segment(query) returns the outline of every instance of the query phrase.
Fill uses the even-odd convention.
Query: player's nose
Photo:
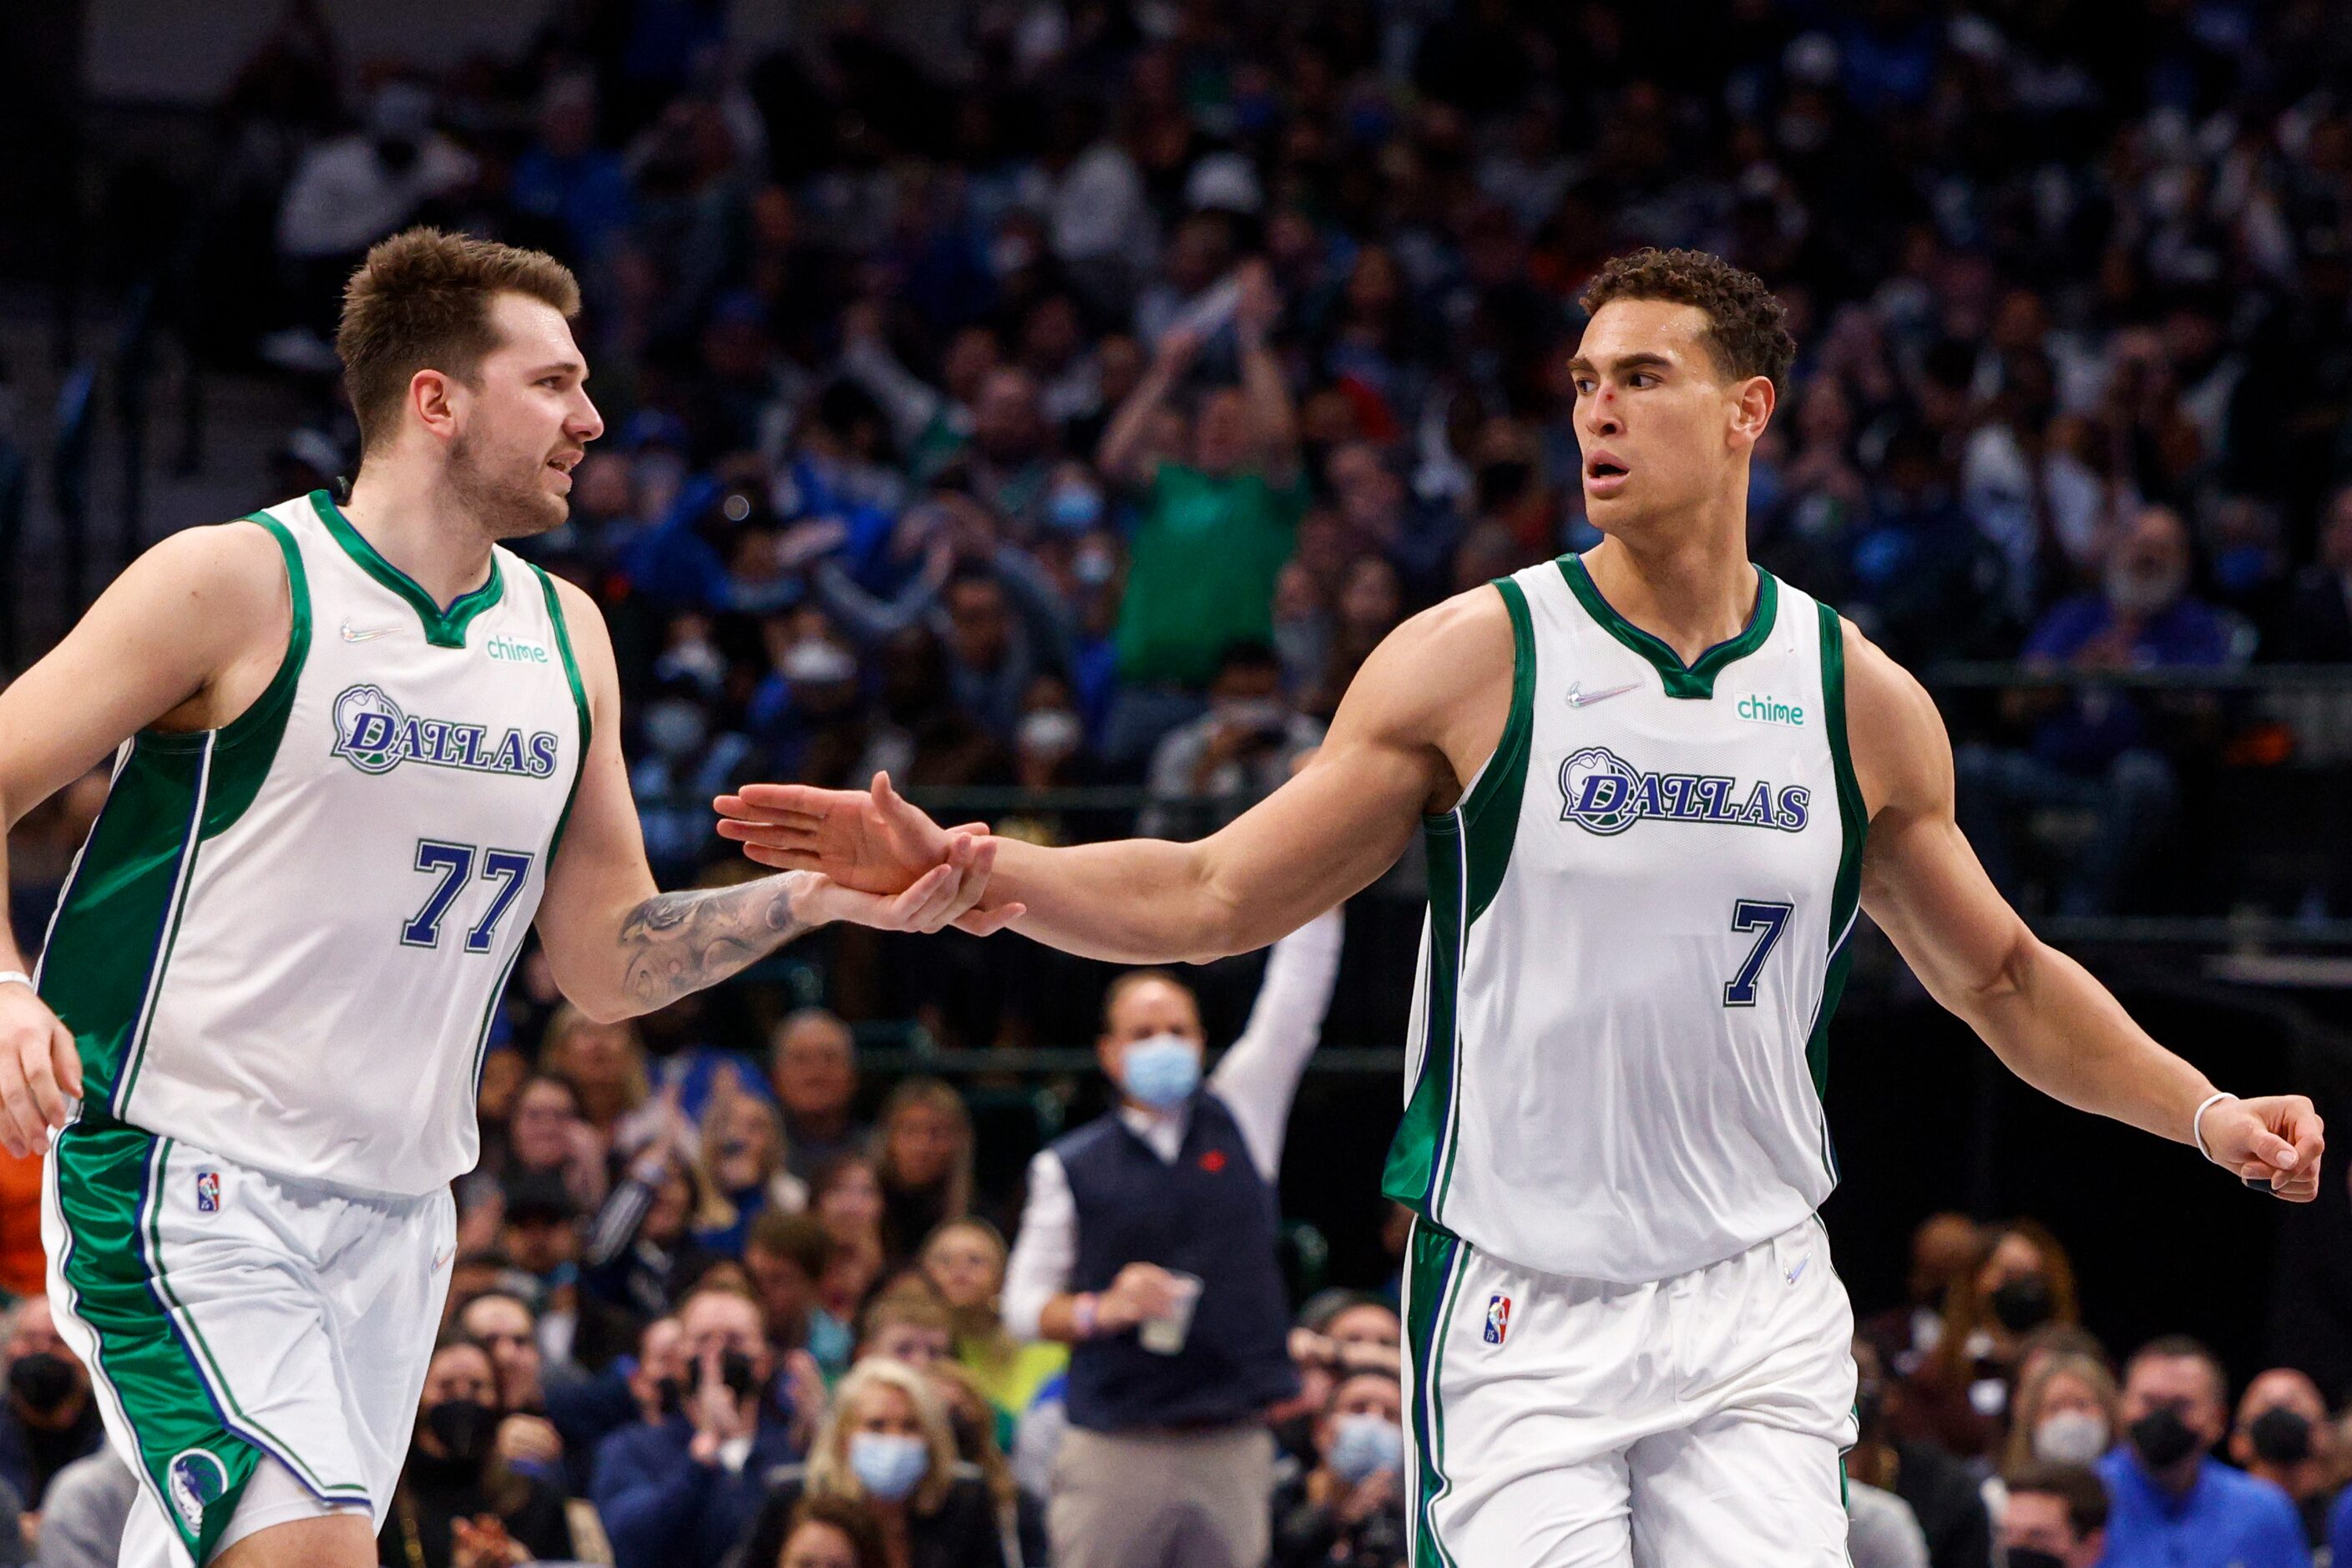
[[[604,431],[604,422],[593,403],[583,391],[579,394],[578,406],[566,423],[566,432],[583,443],[598,439]]]

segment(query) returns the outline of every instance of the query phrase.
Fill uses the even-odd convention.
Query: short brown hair
[[[336,346],[365,453],[397,428],[397,410],[416,371],[430,368],[471,383],[484,357],[499,344],[488,313],[491,300],[500,292],[515,292],[548,303],[570,320],[582,308],[579,286],[569,268],[544,253],[423,226],[411,228],[374,245],[345,287]]]
[[[1786,310],[1760,279],[1713,254],[1694,250],[1645,247],[1606,261],[1579,299],[1588,315],[1614,300],[1651,300],[1695,306],[1709,319],[1704,337],[1720,367],[1735,379],[1760,375],[1771,380],[1777,393],[1782,390],[1797,347],[1785,324]]]
[[[767,1208],[751,1222],[745,1242],[746,1250],[755,1248],[797,1265],[813,1282],[824,1275],[835,1251],[834,1241],[822,1224],[811,1215]]]
[[[2055,1496],[2064,1503],[2071,1527],[2079,1540],[2106,1526],[2111,1504],[2104,1483],[2098,1472],[2080,1465],[2037,1462],[2012,1468],[2003,1479],[2009,1495],[2026,1493]]]

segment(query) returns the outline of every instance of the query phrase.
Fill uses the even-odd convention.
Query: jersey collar
[[[1758,594],[1747,626],[1736,637],[1707,649],[1687,667],[1665,641],[1625,620],[1605,601],[1578,554],[1560,555],[1555,563],[1576,597],[1593,619],[1617,640],[1653,665],[1661,676],[1664,696],[1680,699],[1711,700],[1717,676],[1730,664],[1757,651],[1769,637],[1777,616],[1777,582],[1771,574],[1758,565]]]
[[[324,489],[311,493],[310,499],[331,536],[366,574],[408,603],[419,616],[429,646],[463,648],[471,621],[501,601],[504,575],[494,556],[488,580],[479,587],[457,598],[444,611],[425,590],[388,561],[350,523]]]

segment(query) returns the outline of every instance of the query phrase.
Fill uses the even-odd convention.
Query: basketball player
[[[2315,1194],[2322,1125],[2304,1098],[2231,1099],[2144,1034],[2084,968],[2038,942],[1990,883],[1954,824],[1951,753],[1924,689],[1831,610],[1748,563],[1745,510],[1750,453],[1774,411],[1794,347],[1759,280],[1705,254],[1641,252],[1602,268],[1583,300],[1592,314],[1572,364],[1584,494],[1602,543],[1458,596],[1401,626],[1364,664],[1313,764],[1255,809],[1204,842],[1003,847],[990,895],[1027,905],[1014,929],[1066,949],[1122,963],[1203,960],[1259,946],[1366,886],[1422,830],[1433,887],[1414,1008],[1405,1108],[1383,1186],[1418,1214],[1407,1264],[1412,1521],[1416,1568],[1843,1564],[1841,1452],[1854,1438],[1851,1312],[1815,1212],[1835,1182],[1822,1104],[1828,1023],[1845,973],[1857,906],[1867,910],[1929,988],[2026,1080],[2071,1104],[2188,1144],[2290,1200]],[[906,885],[953,843],[878,780],[869,795],[762,784],[719,802],[723,830],[767,865],[814,868],[877,892]]]
[[[456,1245],[449,1183],[477,1162],[474,1090],[492,1010],[533,920],[562,989],[598,1019],[646,1012],[721,978],[830,918],[932,930],[978,900],[993,850],[982,839],[888,900],[806,875],[665,896],[652,883],[624,766],[614,656],[593,602],[495,544],[563,522],[572,465],[603,429],[567,321],[580,305],[572,276],[547,256],[417,229],[378,245],[349,285],[339,341],[364,453],[348,506],[320,492],[165,540],[131,566],[54,651],[0,695],[0,828],[114,752],[111,790],[58,904],[35,985],[0,921],[0,1141],[18,1155],[48,1143],[43,1223],[55,1316],[99,1389],[110,1440],[142,1482],[122,1563],[362,1568],[404,1459]]]

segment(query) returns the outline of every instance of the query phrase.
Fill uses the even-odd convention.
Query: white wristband
[[[2212,1157],[2206,1146],[2201,1134],[2201,1120],[2206,1111],[2215,1104],[2225,1100],[2234,1100],[2239,1097],[2223,1090],[2210,1096],[2198,1106],[2192,1119],[2192,1138],[2200,1155],[2211,1163]]]
[[[0,984],[20,984],[29,988],[37,989],[31,977],[22,971],[0,971]]]

